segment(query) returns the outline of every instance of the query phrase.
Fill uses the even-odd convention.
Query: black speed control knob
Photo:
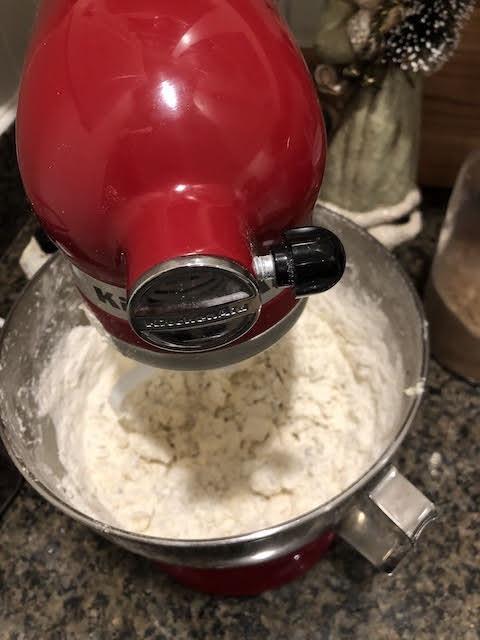
[[[323,292],[331,288],[342,278],[346,264],[346,257],[344,248],[338,237],[330,231],[321,227],[304,227],[288,230],[283,236],[283,242],[273,247],[271,253],[274,263],[276,285],[280,287],[292,287],[295,291],[297,298]]]

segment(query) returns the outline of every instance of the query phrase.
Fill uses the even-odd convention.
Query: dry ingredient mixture
[[[40,380],[39,398],[41,413],[50,415],[56,429],[60,458],[66,472],[61,486],[71,504],[90,515],[133,532],[170,538],[193,539],[229,536],[265,528],[304,513],[338,494],[364,473],[388,443],[399,412],[403,385],[401,359],[390,336],[388,321],[373,301],[361,298],[339,284],[333,291],[312,298],[297,325],[275,346],[251,359],[226,369],[204,372],[160,371],[127,396],[117,414],[108,402],[112,387],[134,364],[119,354],[93,326],[78,326],[60,340]]]

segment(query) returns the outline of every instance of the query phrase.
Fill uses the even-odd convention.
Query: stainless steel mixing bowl
[[[410,282],[393,256],[368,234],[345,219],[323,209],[317,209],[316,222],[334,231],[343,240],[349,261],[344,284],[367,291],[388,317],[390,326],[383,339],[399,343],[405,370],[405,386],[411,390],[407,395],[402,388],[392,390],[401,396],[402,407],[399,419],[392,418],[391,442],[372,467],[350,487],[330,501],[301,516],[268,529],[230,538],[194,541],[163,539],[129,533],[92,518],[74,508],[63,493],[59,482],[65,472],[58,456],[55,430],[49,418],[40,418],[37,409],[36,385],[43,368],[60,336],[76,325],[88,323],[79,296],[74,286],[68,266],[61,257],[55,257],[36,275],[16,304],[7,321],[0,350],[0,379],[1,435],[12,458],[29,483],[49,501],[67,514],[127,549],[168,564],[205,568],[243,567],[279,558],[309,543],[329,531],[336,531],[375,564],[390,570],[414,543],[425,525],[435,516],[434,506],[389,463],[417,416],[427,369],[428,352],[427,327],[420,302]]]

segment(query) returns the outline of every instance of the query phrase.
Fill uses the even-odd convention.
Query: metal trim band
[[[121,353],[130,358],[151,366],[175,370],[193,370],[221,368],[251,357],[270,347],[287,333],[295,324],[305,309],[308,299],[306,298],[299,301],[293,309],[277,323],[262,333],[249,340],[214,350],[197,353],[179,353],[154,351],[131,344],[117,338],[112,337],[114,343]]]
[[[103,311],[117,318],[124,320],[128,323],[128,314],[127,310],[128,302],[128,297],[126,289],[98,280],[87,274],[74,265],[71,265],[72,271],[76,285],[80,291],[90,302]]]
[[[98,307],[103,311],[115,317],[129,322],[128,307],[128,294],[126,289],[118,286],[103,282],[91,276],[72,264],[71,267],[75,283],[82,294],[93,304]],[[263,282],[259,283],[261,303],[263,305],[269,302],[282,293],[283,289],[269,288]]]

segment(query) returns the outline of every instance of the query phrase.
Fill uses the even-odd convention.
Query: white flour
[[[348,487],[371,465],[388,443],[398,415],[403,386],[403,374],[385,317],[371,301],[361,300],[339,285],[335,290],[312,298],[296,327],[270,350],[231,368],[207,372],[184,373],[159,370],[154,379],[132,392],[124,402],[122,414],[118,417],[109,405],[110,388],[133,364],[115,351],[108,341],[91,326],[78,326],[61,340],[41,378],[39,396],[42,413],[50,415],[56,427],[60,458],[66,470],[62,488],[76,507],[108,523],[142,534],[186,539],[219,537],[244,533],[280,523],[316,507]]]

